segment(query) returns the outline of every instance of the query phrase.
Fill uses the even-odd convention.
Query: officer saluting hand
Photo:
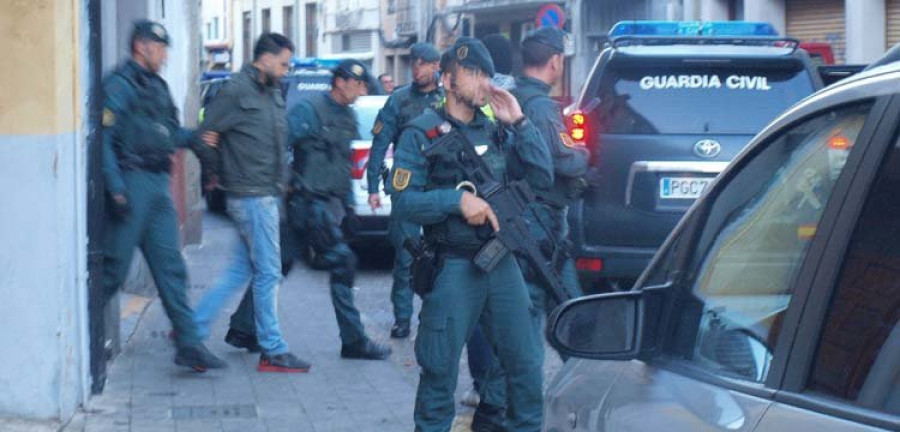
[[[395,216],[423,226],[425,241],[434,245],[441,262],[430,290],[423,293],[416,349],[417,360],[422,369],[418,387],[414,418],[417,431],[450,431],[455,413],[454,393],[461,351],[476,324],[480,321],[507,374],[504,386],[509,389],[506,414],[501,407],[482,406],[480,415],[492,417],[516,431],[538,431],[541,426],[542,404],[542,374],[539,351],[542,347],[540,336],[531,325],[521,325],[530,321],[528,292],[516,259],[509,253],[489,273],[479,270],[472,258],[501,226],[488,203],[477,196],[477,191],[465,190],[471,183],[458,163],[458,153],[442,145],[441,137],[449,133],[462,133],[498,180],[524,179],[534,188],[547,188],[552,184],[551,159],[538,131],[523,115],[518,103],[508,92],[491,87],[489,79],[495,71],[487,50],[480,41],[465,37],[459,39],[441,58],[442,79],[446,94],[446,104],[416,117],[401,134],[391,175],[392,201]],[[499,124],[490,120],[481,110],[490,101]],[[484,388],[485,394],[498,394],[499,388]]]
[[[106,189],[112,198],[111,209],[114,217],[107,224],[104,264],[104,287],[109,295],[116,291],[127,275],[135,247],[140,246],[147,261],[167,314],[172,321],[177,349],[174,363],[202,371],[211,368],[226,367],[225,363],[210,353],[200,340],[186,296],[187,272],[180,250],[176,216],[169,190],[170,157],[179,147],[191,147],[200,154],[205,145],[196,134],[180,126],[177,113],[166,83],[158,74],[167,59],[167,48],[170,42],[168,34],[161,24],[146,20],[135,21],[131,40],[131,57],[104,79],[103,144],[103,169]]]

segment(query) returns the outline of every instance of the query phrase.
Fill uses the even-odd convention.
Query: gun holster
[[[412,290],[421,297],[431,292],[433,288],[434,282],[442,267],[443,261],[439,255],[437,248],[433,243],[423,239],[418,241],[411,238],[406,238],[403,243],[404,248],[409,251],[413,259],[410,268],[410,275],[411,279],[410,284]]]

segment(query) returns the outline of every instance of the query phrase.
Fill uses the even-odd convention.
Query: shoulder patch
[[[376,121],[371,132],[372,132],[373,136],[379,134],[383,129],[383,122],[379,120],[377,121]]]
[[[574,148],[575,144],[573,140],[570,135],[566,132],[563,132],[559,133],[560,138],[564,145],[569,148]]]
[[[108,108],[104,108],[102,118],[102,125],[105,127],[109,127],[114,126],[116,118],[114,113]]]
[[[408,170],[401,168],[396,168],[391,182],[392,186],[395,191],[401,191],[405,190],[408,186],[411,179],[412,173]]]

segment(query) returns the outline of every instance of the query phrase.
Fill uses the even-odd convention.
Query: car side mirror
[[[551,315],[547,331],[550,344],[561,353],[576,357],[606,360],[626,360],[635,358],[639,354],[644,310],[642,295],[640,291],[592,295],[571,300],[558,307]]]

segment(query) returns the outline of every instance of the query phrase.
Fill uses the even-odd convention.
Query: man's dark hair
[[[390,76],[392,74],[387,73],[383,73],[379,75],[378,74],[377,80],[380,82],[382,78],[386,76]]]
[[[254,49],[253,57],[253,61],[257,61],[262,55],[267,54],[279,55],[285,49],[294,52],[294,45],[289,39],[282,35],[277,33],[263,33],[258,39]]]
[[[494,33],[483,37],[482,40],[490,55],[494,64],[495,72],[507,75],[512,74],[514,68],[513,47],[509,39],[503,35],[498,33]]]
[[[525,67],[540,67],[546,65],[554,54],[562,54],[561,52],[545,44],[534,41],[526,41],[522,47],[522,59]]]

